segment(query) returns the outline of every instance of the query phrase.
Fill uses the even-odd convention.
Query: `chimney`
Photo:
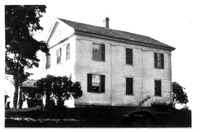
[[[107,17],[103,20],[103,24],[105,25],[102,25],[106,28],[109,28],[109,18]]]

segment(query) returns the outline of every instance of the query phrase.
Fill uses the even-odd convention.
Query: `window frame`
[[[94,93],[100,93],[98,94],[103,93],[105,93],[105,75],[99,74],[92,74],[88,73],[87,76],[87,82],[88,82],[87,86],[88,84],[87,88],[87,92]],[[99,86],[94,86],[93,83],[93,76],[99,76],[100,79]],[[99,87],[97,91],[93,88],[95,87]]]
[[[128,95],[134,95],[134,78],[132,77],[126,77],[126,81],[125,79],[126,83],[126,89],[125,94]],[[131,85],[130,87],[130,82],[128,85],[128,79],[130,81],[131,79]]]
[[[61,60],[62,52],[62,47],[61,47],[57,49],[56,52],[57,64],[57,65],[61,64]]]
[[[50,54],[46,54],[46,69],[49,69],[51,66],[51,55]]]
[[[129,65],[133,65],[133,49],[129,48],[127,48],[125,49],[126,55],[126,64]]]
[[[95,61],[100,61],[105,62],[105,44],[99,43],[92,43],[92,60]],[[95,49],[94,46],[97,45],[101,48],[98,49]]]
[[[37,94],[36,92],[35,97],[37,100],[42,100],[42,94]],[[41,97],[38,97],[39,96]]]
[[[70,44],[69,42],[66,46],[66,60],[69,60],[70,58]]]
[[[154,96],[158,97],[162,97],[162,80],[161,79],[157,79],[155,80],[154,81]],[[156,84],[156,83],[160,83],[161,84]],[[158,87],[158,85],[159,85],[159,86]]]

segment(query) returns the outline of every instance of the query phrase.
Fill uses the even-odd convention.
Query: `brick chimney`
[[[103,24],[105,25],[102,25],[106,28],[109,28],[109,18],[107,17],[103,20]]]

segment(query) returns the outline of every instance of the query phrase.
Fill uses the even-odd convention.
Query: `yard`
[[[63,110],[57,109],[53,109],[48,111],[44,111],[44,110],[40,108],[18,109],[9,109],[5,111],[5,127],[147,127],[141,125],[137,126],[133,125],[128,125],[124,123],[124,122],[127,117],[126,113],[127,114],[131,110],[135,110],[138,108],[128,107],[91,107],[87,108],[75,108],[61,109]],[[159,117],[159,125],[158,123],[154,126],[152,127],[191,127],[191,111],[189,110],[174,110],[174,111],[170,113],[162,112],[157,112],[156,116]]]

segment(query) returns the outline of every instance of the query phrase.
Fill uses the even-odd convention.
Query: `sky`
[[[45,29],[39,33],[35,37],[39,40],[46,40],[47,35],[52,25],[55,18],[61,18],[70,20],[94,25],[99,26],[103,26],[103,20],[106,16],[110,18],[110,28],[125,31],[149,36],[155,39],[172,46],[176,48],[176,50],[172,52],[172,80],[177,82],[184,87],[185,87],[188,94],[191,107],[193,106],[192,102],[196,100],[193,96],[198,97],[198,93],[200,78],[197,74],[200,74],[199,70],[200,66],[200,52],[199,48],[200,42],[199,38],[200,32],[200,2],[197,0],[128,0],[55,0],[44,1],[38,0],[28,0],[24,1],[18,0],[17,2],[13,0],[9,0],[4,4],[45,4],[47,7],[46,12],[41,19],[41,25]],[[200,105],[199,101],[198,104]]]

